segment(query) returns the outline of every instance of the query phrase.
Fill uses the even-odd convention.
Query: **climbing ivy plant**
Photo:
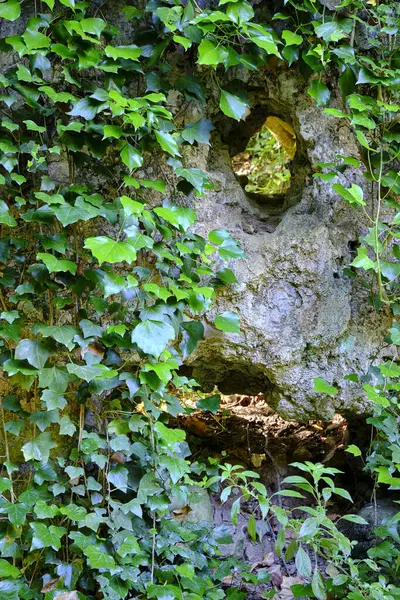
[[[339,157],[337,163],[316,165],[315,177],[331,181],[346,168],[363,169],[366,182],[346,188],[335,182],[334,189],[342,199],[365,212],[370,226],[352,266],[370,272],[378,283],[378,302],[397,302],[399,216],[391,216],[400,188],[397,169],[400,138],[398,127],[399,61],[397,4],[344,0],[333,12],[320,2],[289,0],[267,25],[258,24],[253,6],[244,0],[220,0],[218,8],[205,8],[194,1],[154,0],[111,9],[119,27],[106,19],[111,3],[97,4],[70,0],[0,1],[1,51],[6,60],[0,77],[1,91],[0,253],[1,357],[5,386],[11,390],[1,401],[4,455],[0,492],[0,596],[6,600],[69,600],[134,598],[243,598],[234,586],[225,591],[222,584],[237,563],[218,559],[218,545],[227,540],[224,532],[204,522],[191,523],[182,518],[194,495],[219,482],[215,467],[192,463],[184,431],[168,427],[169,418],[183,411],[178,396],[196,383],[181,374],[179,368],[204,337],[204,317],[219,287],[237,282],[228,262],[245,255],[227,230],[213,230],[206,240],[193,230],[196,216],[189,202],[213,187],[204,171],[184,164],[185,146],[209,144],[213,124],[204,118],[178,129],[167,97],[175,89],[189,102],[206,103],[208,75],[217,89],[219,108],[229,118],[244,120],[251,109],[246,91],[231,88],[223,71],[240,67],[254,72],[275,60],[298,63],[309,82],[309,95],[322,107],[330,102],[329,75],[336,72],[343,97],[341,108],[324,108],[330,116],[349,121],[359,143],[360,155]],[[214,326],[224,332],[240,332],[239,316],[228,311],[215,319]],[[175,53],[187,56],[188,72],[172,68],[169,58]],[[311,593],[325,599],[325,586],[317,569]],[[357,27],[365,31],[369,51],[355,43]],[[149,173],[155,162],[161,165],[155,179]],[[172,516],[171,505],[183,507]],[[122,32],[128,22],[129,37]]]

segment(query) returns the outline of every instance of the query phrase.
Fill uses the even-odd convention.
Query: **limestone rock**
[[[366,232],[366,225],[360,224],[360,214],[343,203],[330,184],[312,176],[318,161],[335,161],[338,155],[358,157],[359,152],[347,122],[327,116],[313,102],[306,92],[307,85],[294,70],[255,75],[246,83],[252,91],[253,112],[243,124],[217,117],[213,119],[217,129],[210,150],[191,148],[191,162],[207,170],[212,181],[218,182],[214,190],[196,202],[200,230],[204,235],[215,228],[227,228],[240,242],[247,256],[246,260],[235,261],[233,265],[239,284],[219,294],[214,314],[208,316],[207,338],[188,361],[193,375],[208,392],[216,385],[224,393],[264,394],[270,405],[285,418],[299,420],[314,418],[329,419],[336,413],[357,414],[367,411],[369,406],[361,386],[343,379],[351,372],[366,374],[373,360],[379,360],[384,336],[392,321],[386,310],[376,311],[368,305],[367,294],[360,279],[346,276],[345,267],[353,260],[359,237]],[[270,211],[247,196],[233,174],[229,153],[240,152],[256,129],[268,115],[275,115],[291,123],[296,133],[298,152],[293,162],[292,185],[279,214]],[[235,310],[241,317],[241,334],[223,335],[212,327],[213,317],[224,310]],[[321,376],[340,389],[334,399],[313,392],[313,380]],[[366,188],[361,171],[349,167],[336,180],[346,186],[356,183]]]

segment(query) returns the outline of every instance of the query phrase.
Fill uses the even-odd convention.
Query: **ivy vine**
[[[196,213],[189,207],[191,197],[204,195],[212,185],[203,171],[184,165],[184,145],[209,144],[213,124],[205,118],[177,130],[166,95],[175,88],[187,99],[207,103],[206,89],[197,70],[171,77],[167,52],[178,49],[213,76],[218,85],[220,111],[239,121],[252,110],[245,92],[225,86],[223,71],[238,66],[255,72],[273,58],[299,64],[309,81],[309,94],[323,108],[330,100],[328,69],[337,72],[344,108],[325,108],[325,113],[350,122],[360,147],[360,157],[340,157],[337,163],[316,165],[315,176],[330,181],[348,165],[363,169],[367,186],[333,187],[343,200],[362,210],[371,226],[352,265],[372,274],[378,285],[373,302],[397,305],[399,214],[393,215],[400,189],[398,166],[400,131],[398,127],[400,58],[398,43],[399,9],[396,2],[345,0],[332,12],[324,3],[291,1],[265,25],[258,24],[254,8],[245,0],[221,0],[217,9],[202,8],[194,1],[152,0],[123,7],[124,20],[133,23],[130,44],[121,44],[117,27],[107,22],[107,2],[94,9],[89,2],[38,0],[31,15],[27,2],[7,0],[0,2],[0,18],[14,23],[17,33],[1,38],[0,49],[10,60],[0,76],[1,91],[0,314],[1,365],[11,392],[3,397],[1,409],[5,454],[0,482],[0,596],[6,600],[67,600],[135,598],[239,599],[245,596],[233,586],[226,590],[222,582],[233,571],[240,571],[245,582],[267,583],[269,574],[254,575],[233,559],[220,560],[219,545],[226,542],[226,531],[206,522],[193,523],[171,518],[171,503],[177,500],[183,508],[206,489],[215,489],[221,480],[215,462],[192,462],[184,431],[168,427],[168,419],[184,410],[178,396],[196,385],[178,370],[204,336],[203,314],[210,308],[218,288],[237,282],[229,262],[245,255],[227,230],[213,230],[206,239],[194,232]],[[239,315],[227,311],[215,319],[214,326],[226,334],[240,332]],[[251,489],[265,511],[274,510],[283,529],[288,521],[278,507],[266,509],[266,490],[255,482]],[[157,156],[166,169],[163,179],[145,179],[143,169]],[[318,568],[310,588],[317,598],[327,597]],[[95,167],[110,180],[108,185],[92,183],[85,172]],[[359,28],[367,33],[368,51],[354,43]],[[215,397],[203,400],[201,407],[215,412]],[[147,201],[149,189],[161,199],[158,205]],[[20,462],[15,451],[19,437],[24,440]],[[400,342],[398,326],[393,324],[392,342]],[[302,545],[291,548],[304,563]],[[255,539],[254,518],[248,532]],[[175,193],[166,199],[167,184]]]

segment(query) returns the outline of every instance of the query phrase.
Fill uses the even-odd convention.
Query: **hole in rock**
[[[249,140],[245,149],[232,157],[232,167],[237,179],[249,197],[262,206],[266,206],[271,214],[282,212],[286,195],[290,188],[291,182],[291,164],[296,152],[296,136],[291,124],[275,116],[269,116],[258,131]]]
[[[231,167],[246,195],[250,207],[256,209],[257,221],[250,221],[254,231],[274,231],[287,209],[299,203],[311,170],[307,156],[306,145],[290,115],[290,109],[267,97],[264,90],[251,90],[249,95],[254,106],[246,119],[238,122],[220,114],[214,122],[223,142],[227,147],[231,161]]]

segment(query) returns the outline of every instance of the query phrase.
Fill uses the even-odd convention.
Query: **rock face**
[[[346,121],[327,116],[313,102],[306,92],[307,85],[298,73],[284,71],[257,75],[243,82],[249,91],[255,109],[245,122],[238,123],[213,115],[216,131],[211,147],[191,148],[186,161],[207,171],[215,185],[214,191],[195,202],[202,234],[217,228],[227,228],[240,242],[248,258],[233,265],[239,284],[219,294],[216,311],[233,310],[241,316],[241,334],[222,335],[210,327],[205,340],[190,359],[193,375],[207,391],[217,385],[221,392],[254,394],[262,392],[272,407],[285,418],[300,420],[314,418],[329,419],[336,412],[351,414],[366,412],[368,405],[361,385],[342,379],[351,372],[365,374],[383,345],[383,338],[390,324],[390,317],[383,310],[378,312],[367,304],[368,293],[360,280],[345,275],[343,268],[353,260],[359,236],[367,231],[360,222],[360,214],[344,204],[331,188],[331,184],[311,176],[318,170],[316,162],[337,161],[337,155],[358,157],[359,152]],[[296,133],[298,151],[293,163],[291,189],[279,210],[264,205],[247,196],[236,179],[232,170],[230,156],[242,150],[253,133],[270,114],[291,122]],[[313,392],[313,380],[322,377],[340,388],[337,396],[329,399]],[[360,170],[349,167],[335,180],[346,186],[356,183],[366,188]]]

